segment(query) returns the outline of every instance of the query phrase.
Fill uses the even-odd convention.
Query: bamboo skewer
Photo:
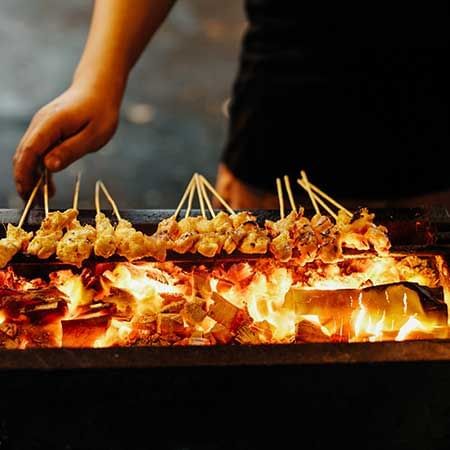
[[[314,209],[316,213],[316,214],[320,214],[320,210],[319,210],[314,194],[313,196],[312,190],[310,185],[306,174],[305,171],[302,170],[301,172],[302,178],[306,187],[306,190],[309,196]]]
[[[311,190],[316,192],[328,201],[339,209],[343,211],[352,218],[353,214],[347,209],[346,208],[331,197],[316,186],[313,184],[309,183]]]
[[[200,178],[206,187],[226,209],[231,215],[235,215],[236,213],[220,195],[209,182],[203,175],[200,175]]]
[[[73,209],[77,211],[78,209],[78,205],[79,195],[80,185],[81,173],[80,171],[77,175],[74,193],[73,202]]]
[[[25,206],[19,221],[18,224],[18,228],[22,228],[23,225],[29,211],[32,205],[37,192],[41,185],[44,177],[42,174],[40,178],[33,189],[27,202]]]
[[[337,220],[337,215],[317,194],[313,193],[312,194],[317,202],[336,220]],[[305,184],[303,180],[299,179],[298,182],[301,187],[306,190],[307,190],[306,184]]]
[[[279,203],[280,214],[280,218],[283,219],[284,219],[285,215],[284,206],[284,202],[282,188],[281,182],[280,178],[277,178],[276,181],[277,190]]]
[[[206,218],[205,208],[204,203],[204,201],[200,185],[200,178],[198,174],[196,172],[194,176],[195,177],[195,181],[196,189],[199,201],[202,217]]]
[[[192,186],[194,183],[194,175],[189,182],[186,188],[178,205],[173,216],[176,219],[179,213],[187,198],[190,193]]]
[[[291,187],[289,178],[286,174],[284,177],[284,179],[285,187],[287,192],[291,207],[292,210],[296,213],[297,213],[297,209],[295,203]]]
[[[101,211],[100,204],[100,181],[97,180],[96,184],[95,185],[95,200],[94,198],[96,211],[97,216]]]
[[[213,208],[210,200],[208,196],[206,191],[204,182],[201,179],[200,181],[200,187],[202,194],[203,197],[207,205],[208,209],[210,213],[213,218],[217,216],[216,215]]]
[[[185,214],[185,218],[189,217],[191,209],[192,209],[192,204],[196,186],[195,182],[195,178],[193,176],[192,180],[192,184],[190,188],[188,202],[187,208]]]
[[[107,198],[112,208],[114,213],[116,216],[118,220],[122,220],[122,219],[117,206],[115,202],[102,181],[100,181],[100,186],[102,190]]]
[[[44,193],[43,191],[44,199],[44,205],[45,217],[48,217],[49,211],[48,192],[48,171],[45,167],[44,174]]]

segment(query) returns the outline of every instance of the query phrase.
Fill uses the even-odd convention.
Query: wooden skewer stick
[[[311,194],[315,197],[315,199],[331,216],[336,220],[337,220],[337,216],[335,212],[316,194],[314,193]],[[301,187],[306,190],[307,190],[307,188],[303,180],[299,179],[298,182]]]
[[[195,179],[196,189],[199,201],[201,213],[204,218],[206,218],[206,214],[205,209],[203,197],[201,189],[200,182],[199,174],[195,173]]]
[[[122,219],[117,206],[115,202],[102,181],[100,181],[100,186],[102,190],[107,198],[112,208],[114,213],[116,216],[118,220],[122,220]]]
[[[291,207],[292,210],[296,213],[297,213],[297,211],[293,195],[291,188],[289,177],[286,175],[285,174],[284,179],[285,187],[287,192]]]
[[[313,191],[317,192],[320,195],[339,209],[345,212],[350,217],[354,216],[351,212],[342,205],[328,195],[316,186],[313,184],[309,183],[309,185]]]
[[[195,181],[194,179],[195,175],[194,175],[189,182],[186,188],[178,205],[173,216],[176,219],[189,194],[193,185]]]
[[[207,205],[208,209],[210,213],[213,218],[217,216],[216,215],[213,208],[210,200],[208,196],[206,191],[204,182],[200,179],[200,187],[202,194],[203,197]]]
[[[23,211],[18,224],[18,228],[22,228],[22,227],[33,202],[38,190],[40,187],[42,183],[43,179],[43,175],[42,174],[40,178],[38,181],[32,191]]]
[[[80,171],[77,175],[74,193],[73,202],[73,208],[74,210],[78,210],[78,204],[80,185],[81,173]]]
[[[306,187],[306,190],[309,196],[314,209],[316,213],[316,214],[320,214],[320,211],[318,207],[317,203],[313,194],[306,174],[305,171],[301,171],[302,178]]]
[[[44,193],[43,191],[44,199],[44,205],[45,217],[48,217],[49,212],[48,195],[48,171],[45,167],[44,174]]]
[[[217,199],[225,208],[231,215],[235,215],[236,214],[234,211],[228,204],[220,195],[203,175],[199,175],[201,180],[205,185],[208,189]]]
[[[278,197],[279,201],[280,217],[282,219],[284,219],[285,215],[284,206],[284,202],[282,188],[281,182],[280,178],[276,178],[276,182]]]
[[[195,179],[195,175],[192,180],[192,184],[190,188],[188,202],[187,208],[185,214],[185,218],[189,217],[192,206],[193,199],[196,188]]]
[[[95,185],[95,202],[96,214],[98,214],[101,212],[100,203],[100,182],[98,179]]]

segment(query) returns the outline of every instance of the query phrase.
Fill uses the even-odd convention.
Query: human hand
[[[18,145],[13,160],[15,182],[18,193],[24,198],[28,196],[40,175],[42,164],[51,172],[56,172],[63,169],[86,154],[98,150],[106,144],[114,134],[118,124],[121,95],[112,96],[110,90],[105,87],[79,83],[71,86],[68,90],[38,111],[34,116],[26,132]]]
[[[219,165],[216,184],[216,190],[227,202],[233,209],[278,209],[278,198],[274,193],[266,192],[251,186],[245,183],[239,179],[229,170],[225,164],[222,163]],[[215,206],[218,207],[221,205],[216,202]]]

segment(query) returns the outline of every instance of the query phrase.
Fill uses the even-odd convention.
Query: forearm
[[[155,33],[167,15],[176,0],[96,0],[89,34],[83,54],[74,76],[74,82],[107,85],[109,89],[121,96],[125,87],[129,73],[147,44]]]

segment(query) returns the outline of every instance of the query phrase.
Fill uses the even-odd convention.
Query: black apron
[[[239,72],[233,88],[228,138],[223,160],[236,176],[255,187],[273,191],[275,177],[287,174],[295,178],[303,168],[315,183],[336,196],[381,199],[421,194],[450,188],[450,170],[443,160],[450,150],[449,129],[449,18],[447,2],[422,2],[419,6],[399,5],[395,2],[363,2],[351,7],[338,2],[307,2],[296,0],[247,0],[246,7],[249,23],[243,42]]]

